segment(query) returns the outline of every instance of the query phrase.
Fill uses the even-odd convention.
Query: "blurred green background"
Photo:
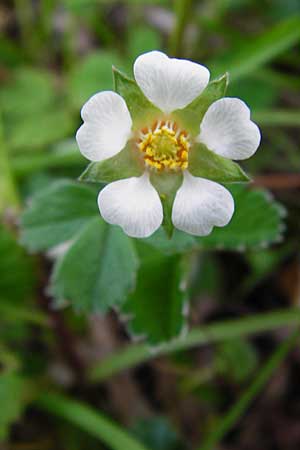
[[[299,240],[300,220],[300,0],[158,0],[154,1],[48,0],[2,0],[0,6],[0,269],[0,447],[4,450],[88,450],[110,448],[118,450],[220,449],[225,450],[298,450],[300,446],[300,359],[298,334],[290,334],[290,328],[299,326],[300,282]],[[125,325],[113,310],[104,316],[97,313],[79,313],[70,308],[57,308],[48,287],[54,260],[63,250],[61,246],[50,251],[32,254],[20,244],[20,217],[32,198],[61,179],[77,179],[87,164],[79,152],[74,137],[80,122],[80,107],[95,92],[112,88],[112,64],[132,75],[132,64],[138,54],[157,48],[171,55],[191,59],[208,66],[214,78],[228,71],[231,77],[227,95],[240,97],[251,107],[253,118],[262,130],[262,144],[257,154],[243,165],[253,179],[253,185],[263,189],[257,197],[239,196],[239,207],[253,202],[253,208],[244,213],[244,235],[238,226],[216,240],[203,244],[204,251],[189,250],[189,243],[180,243],[165,260],[168,270],[183,249],[192,261],[188,321],[192,332],[184,337],[183,345],[174,341],[152,350],[142,343],[132,342]],[[52,205],[43,200],[37,212],[41,216],[50,214]],[[56,292],[64,290],[64,280],[56,276]],[[157,251],[141,243],[140,253]],[[158,286],[165,281],[162,272],[154,281]],[[138,292],[141,301],[146,287],[140,286]],[[54,227],[42,231],[51,238]]]

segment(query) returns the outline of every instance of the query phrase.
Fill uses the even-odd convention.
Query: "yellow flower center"
[[[190,148],[190,144],[187,132],[179,130],[176,124],[170,121],[161,121],[155,123],[151,129],[143,130],[140,134],[140,138],[137,144],[139,149],[143,154],[146,165],[159,171],[166,170],[185,170],[188,166],[188,153]]]

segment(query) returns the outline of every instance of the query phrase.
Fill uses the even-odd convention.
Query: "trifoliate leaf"
[[[200,124],[206,111],[212,103],[221,98],[225,95],[228,83],[228,74],[226,73],[221,77],[215,80],[211,81],[203,92],[191,103],[183,109],[174,111],[172,115],[178,119],[181,128],[184,128],[193,134],[197,136],[200,132]]]
[[[152,245],[161,250],[167,253],[176,253],[183,252],[189,249],[196,248],[211,250],[217,249],[236,250],[243,250],[249,248],[254,248],[265,247],[281,239],[284,226],[282,220],[284,212],[283,208],[278,203],[273,201],[266,191],[249,189],[242,185],[229,185],[225,187],[231,191],[234,198],[235,206],[235,211],[231,222],[225,227],[215,227],[210,235],[205,237],[195,237],[176,230],[171,239],[167,239],[163,230],[159,230],[152,236],[144,240],[145,243]]]
[[[218,155],[207,149],[207,147],[203,144],[194,144],[189,153],[189,171],[192,175],[212,180],[221,183],[244,182],[249,181],[249,178],[238,164],[228,159]]]
[[[22,229],[21,238],[21,242],[31,250],[45,250],[68,240],[72,238],[77,233],[93,218],[99,215],[97,204],[97,192],[94,188],[77,183],[65,180],[56,182],[51,186],[33,198],[30,205],[21,218],[21,225]]]
[[[103,222],[100,217],[96,217],[86,224],[67,251],[56,264],[51,281],[50,292],[59,301],[69,300],[76,310],[92,312],[105,312],[110,306],[118,306],[125,300],[127,295],[134,287],[138,262],[133,243],[119,228],[110,226]]]
[[[124,99],[130,112],[133,122],[133,126],[136,130],[141,127],[145,127],[147,125],[152,125],[153,120],[158,120],[163,113],[153,105],[144,95],[139,87],[135,81],[129,78],[121,72],[115,68],[113,68],[113,72],[115,88],[116,92],[120,94]]]
[[[166,256],[158,253],[151,257],[144,260],[138,273],[137,284],[135,292],[129,296],[121,311],[130,317],[130,321],[128,325],[129,332],[135,335],[146,337],[147,341],[152,344],[157,344],[177,336],[184,331],[185,323],[185,319],[184,310],[187,299],[186,288],[186,283],[187,271],[186,262],[174,256]]]
[[[176,193],[179,188],[182,184],[183,176],[181,172],[177,173],[173,172],[165,173],[158,173],[154,172],[150,174],[150,179],[152,184],[155,188],[159,194],[163,207],[164,217],[163,222],[163,226],[168,236],[171,237],[173,232],[174,227],[171,219],[172,213],[172,208]]]
[[[142,161],[139,160],[140,155],[129,144],[128,146],[115,156],[100,162],[93,162],[88,166],[79,179],[82,181],[97,183],[109,183],[121,179],[141,176],[144,171]]]

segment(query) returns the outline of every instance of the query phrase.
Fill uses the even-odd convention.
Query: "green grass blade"
[[[296,15],[278,23],[271,28],[267,30],[262,34],[255,38],[249,38],[244,43],[240,43],[236,50],[231,50],[221,61],[217,61],[210,66],[215,68],[214,75],[218,76],[226,71],[230,73],[230,81],[235,80],[249,74],[258,68],[262,66],[275,58],[297,43],[300,39],[300,16]]]
[[[144,446],[133,438],[123,429],[105,416],[88,405],[75,400],[71,399],[64,395],[56,393],[45,392],[36,400],[36,404],[43,410],[68,421],[79,428],[105,443],[110,448],[114,450],[147,450]]]
[[[253,112],[253,120],[261,126],[287,126],[298,127],[300,124],[300,110],[289,111],[291,110],[264,110]]]
[[[154,348],[149,347],[145,344],[133,345],[108,357],[99,364],[92,368],[89,375],[91,382],[99,382],[123,370],[128,369],[142,363],[154,357],[169,354],[181,350],[187,349],[201,345],[218,342],[223,340],[241,337],[269,331],[284,326],[296,324],[300,324],[300,310],[294,308],[280,311],[255,315],[238,319],[205,325],[201,327],[195,328],[184,337],[178,338]]]
[[[205,439],[203,444],[199,448],[199,450],[210,450],[216,448],[217,445],[222,439],[233,427],[245,412],[253,400],[264,387],[277,368],[278,368],[298,340],[299,336],[298,330],[290,336],[290,338],[283,342],[275,351],[267,362],[262,368],[253,382],[243,394],[237,402],[224,417],[220,419],[219,423],[215,425],[212,433]]]
[[[50,323],[46,315],[39,311],[34,310],[18,305],[12,305],[7,302],[7,300],[0,299],[0,315],[2,320],[8,322],[16,323],[21,322],[26,322],[34,324],[40,326],[45,327],[49,327]]]

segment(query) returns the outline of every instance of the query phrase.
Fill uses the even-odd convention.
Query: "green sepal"
[[[211,81],[202,93],[186,107],[182,109],[174,111],[172,114],[175,119],[178,119],[180,127],[185,129],[194,135],[198,135],[200,131],[200,124],[207,110],[212,103],[221,98],[225,95],[229,80],[229,76],[227,72],[223,76],[215,80]]]
[[[141,176],[144,170],[143,162],[139,157],[138,151],[137,151],[128,144],[123,150],[116,155],[110,158],[100,162],[91,162],[79,178],[80,181],[96,183],[109,183],[121,179]]]
[[[198,143],[199,144],[194,144],[189,153],[189,163],[188,170],[192,175],[208,179],[216,182],[223,183],[250,182],[249,178],[240,166],[236,163],[228,159],[216,154],[208,149],[204,144]]]
[[[154,172],[150,174],[150,180],[152,184],[155,188],[159,194],[163,207],[164,218],[162,224],[169,238],[171,238],[173,233],[174,228],[171,217],[172,215],[172,208],[175,196],[177,191],[181,185],[183,177],[182,172],[172,172],[158,173]]]
[[[133,124],[133,129],[137,129],[146,125],[151,125],[151,121],[158,120],[162,116],[162,112],[157,108],[146,98],[141,90],[135,81],[124,74],[114,67],[113,66],[113,71],[114,85],[115,91],[123,97],[126,103],[132,118]]]

